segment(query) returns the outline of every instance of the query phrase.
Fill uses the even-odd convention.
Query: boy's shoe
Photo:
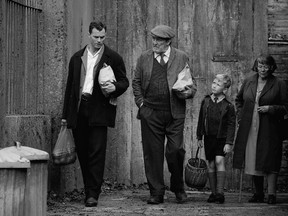
[[[212,193],[211,193],[207,201],[208,203],[212,203],[216,201],[216,195]]]
[[[276,204],[276,196],[274,195],[268,195],[268,198],[267,203],[270,204]]]
[[[186,192],[184,191],[178,191],[180,192],[175,192],[176,199],[177,203],[182,203],[186,202],[188,198]]]
[[[148,204],[155,204],[156,205],[164,202],[164,199],[162,195],[156,196],[151,195],[149,199],[147,201]]]
[[[215,203],[219,204],[223,204],[225,200],[224,194],[217,193],[216,195],[215,202]]]
[[[263,203],[264,201],[264,193],[262,194],[256,194],[256,193],[247,201],[250,203]]]

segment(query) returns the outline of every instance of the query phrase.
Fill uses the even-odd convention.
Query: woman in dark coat
[[[273,75],[273,73],[277,67],[273,56],[261,56],[255,60],[252,70],[258,73],[245,79],[237,96],[235,101],[236,103],[237,115],[239,126],[235,142],[234,150],[233,167],[240,169],[245,168],[245,173],[253,176],[253,181],[255,186],[256,192],[248,202],[264,202],[264,194],[263,190],[264,176],[267,176],[268,188],[268,204],[276,204],[276,188],[277,176],[280,169],[282,152],[282,135],[280,134],[281,128],[280,123],[287,112],[288,108],[287,93],[287,88],[284,81],[280,80]]]

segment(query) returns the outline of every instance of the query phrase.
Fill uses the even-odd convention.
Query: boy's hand
[[[198,147],[201,148],[203,147],[203,141],[202,140],[198,140],[197,143]]]
[[[229,144],[225,144],[224,149],[223,150],[225,154],[226,152],[226,154],[231,152],[232,148],[233,147]]]
[[[61,126],[67,126],[67,120],[65,119],[61,119]]]

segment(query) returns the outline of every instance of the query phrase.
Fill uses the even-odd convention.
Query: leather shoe
[[[270,204],[276,204],[276,196],[274,195],[268,195],[268,198],[267,203]]]
[[[215,203],[219,204],[223,204],[225,202],[225,198],[224,194],[218,193],[217,192],[215,199]]]
[[[153,196],[151,195],[149,199],[147,201],[148,204],[158,204],[163,203],[164,199],[163,200],[163,196],[159,195],[160,196]]]
[[[96,207],[98,203],[98,200],[93,197],[90,197],[86,200],[85,205],[87,207]]]
[[[216,194],[211,193],[207,201],[208,203],[212,203],[216,201]]]
[[[177,203],[182,203],[186,202],[188,198],[186,192],[185,191],[181,191],[179,192],[175,192],[176,199]]]
[[[264,201],[264,193],[262,194],[256,194],[256,193],[247,201],[250,203],[263,203]]]

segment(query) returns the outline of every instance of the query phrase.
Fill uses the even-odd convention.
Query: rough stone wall
[[[43,24],[42,28],[43,36],[43,51],[44,77],[44,103],[45,105],[44,110],[45,114],[50,115],[51,119],[51,129],[50,150],[51,152],[56,142],[60,126],[61,117],[64,86],[64,81],[67,75],[66,71],[67,53],[67,48],[66,44],[67,36],[66,9],[66,0],[46,0],[42,1],[43,17]],[[49,171],[49,176],[50,190],[56,190],[60,191],[61,187],[60,181],[61,173],[61,168],[55,167],[50,162]]]

